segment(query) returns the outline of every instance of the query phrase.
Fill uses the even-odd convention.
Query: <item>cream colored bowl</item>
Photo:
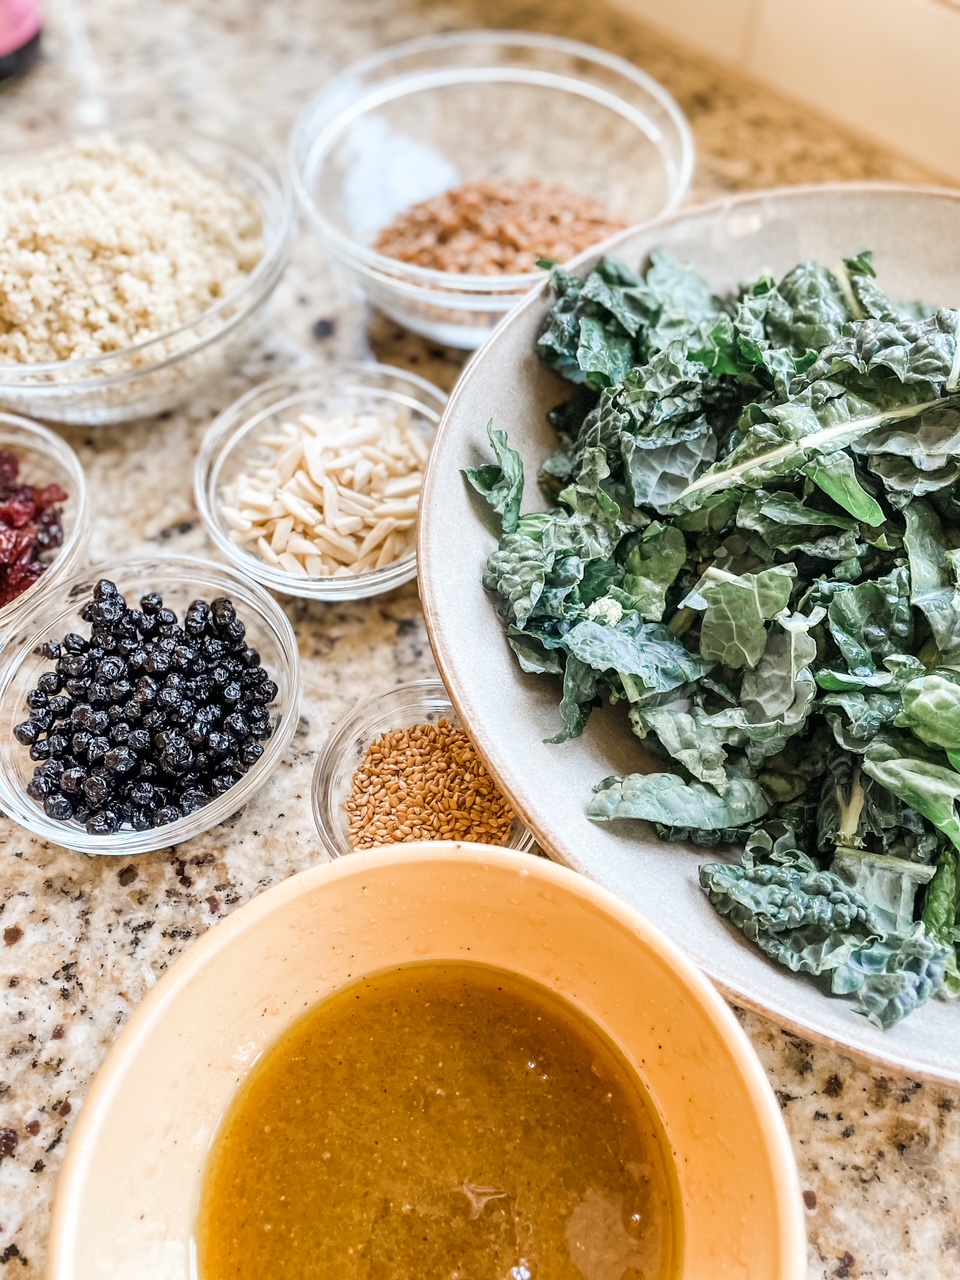
[[[261,895],[198,941],[155,987],[122,1033],[89,1092],[67,1154],[53,1214],[47,1280],[197,1280],[194,1223],[205,1163],[221,1117],[256,1060],[305,1010],[350,980],[402,963],[435,959],[470,959],[523,974],[568,998],[609,1033],[636,1067],[660,1113],[675,1156],[683,1208],[683,1280],[801,1280],[806,1268],[800,1192],[789,1144],[775,1099],[743,1033],[720,997],[680,951],[632,909],[576,873],[542,860],[490,847],[432,843],[380,849],[309,869]]]

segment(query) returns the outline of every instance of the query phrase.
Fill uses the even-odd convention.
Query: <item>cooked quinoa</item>
[[[136,141],[120,141],[108,135],[94,135],[0,169],[0,363],[40,363],[94,357],[153,339],[192,321],[233,290],[252,271],[264,253],[262,218],[256,203],[241,190],[179,156]]]

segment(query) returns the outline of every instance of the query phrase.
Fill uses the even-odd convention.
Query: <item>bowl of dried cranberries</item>
[[[296,640],[286,615],[261,587],[218,564],[180,557],[133,560],[93,569],[66,580],[16,622],[0,655],[0,809],[39,837],[88,854],[130,855],[180,843],[224,821],[254,796],[286,752],[298,724],[299,670]]]
[[[86,550],[89,528],[87,491],[82,465],[71,447],[53,432],[31,420],[0,411],[0,641],[20,614],[51,591],[76,569]]]

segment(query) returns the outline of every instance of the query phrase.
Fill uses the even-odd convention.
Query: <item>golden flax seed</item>
[[[371,744],[353,778],[351,792],[346,804],[351,842],[355,849],[371,848],[378,844],[443,838],[507,845],[515,816],[505,798],[497,788],[466,734],[442,718],[436,725],[424,724],[389,732]]]

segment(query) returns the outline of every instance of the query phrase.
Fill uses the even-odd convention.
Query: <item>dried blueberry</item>
[[[145,670],[154,675],[165,674],[169,671],[171,663],[170,656],[164,652],[154,649],[149,655],[145,664]]]
[[[92,808],[101,809],[106,803],[112,793],[113,789],[108,779],[101,773],[97,772],[89,775],[82,784],[82,790],[85,798]]]
[[[68,797],[59,792],[55,792],[47,797],[43,803],[44,812],[50,818],[59,821],[70,821],[74,815],[74,806]]]
[[[112,581],[107,579],[100,579],[95,585],[93,592],[93,597],[94,601],[99,603],[112,598],[118,597],[119,593],[118,589]]]
[[[128,820],[132,829],[137,832],[142,832],[151,829],[154,825],[154,819],[152,813],[141,809],[132,808],[129,812]]]
[[[116,656],[111,656],[104,659],[97,669],[97,680],[109,685],[123,676],[125,667],[122,660]]]
[[[71,741],[71,748],[75,756],[80,756],[85,753],[93,735],[86,729],[79,729],[73,735]]]
[[[181,816],[179,809],[173,805],[164,805],[156,810],[154,814],[154,825],[159,826],[167,825],[179,820]]]
[[[178,806],[181,814],[185,816],[197,811],[209,802],[210,797],[205,791],[199,788],[193,787],[184,790],[179,797]]]
[[[101,835],[112,835],[119,830],[121,823],[120,813],[113,809],[103,809],[97,812],[92,813],[85,823],[88,834]]]
[[[67,736],[63,734],[51,734],[47,739],[50,755],[55,759],[61,757],[67,753],[69,746],[69,740]]]
[[[73,795],[79,793],[87,776],[87,771],[79,767],[76,767],[65,770],[60,779],[60,789],[65,793]]]
[[[221,795],[228,791],[239,780],[235,776],[229,773],[218,773],[211,781],[211,790],[214,795]]]
[[[33,743],[30,747],[29,753],[32,760],[37,761],[42,761],[48,759],[51,753],[50,743],[48,739],[40,739]]]
[[[48,705],[48,709],[53,715],[55,719],[61,719],[70,715],[73,708],[73,703],[71,698],[64,694],[58,694],[49,699]]]
[[[38,768],[25,788],[26,794],[36,802],[42,804],[56,787],[56,783],[42,774]]]
[[[147,751],[150,745],[151,737],[149,730],[143,728],[139,728],[130,732],[127,741],[127,745],[133,750],[139,753]]]
[[[38,689],[33,689],[28,695],[26,700],[28,705],[32,709],[47,707],[49,699],[45,694]]]
[[[257,741],[251,741],[244,744],[241,751],[241,760],[248,768],[253,766],[256,762],[263,755],[264,749],[261,743]]]
[[[110,749],[110,744],[109,740],[106,736],[98,735],[91,737],[87,745],[86,756],[88,764],[93,765],[100,764],[105,758]]]
[[[241,712],[234,711],[224,719],[224,728],[228,730],[238,738],[242,739],[247,737],[249,733],[249,726],[247,721]]]
[[[125,721],[121,720],[113,724],[107,736],[112,744],[119,745],[128,743],[132,731],[129,723]]]
[[[46,671],[37,679],[37,688],[47,695],[53,695],[59,693],[62,687],[62,680],[60,675],[55,671]]]
[[[13,732],[17,741],[26,746],[32,746],[37,740],[41,731],[40,726],[31,718],[15,726]]]
[[[55,641],[47,641],[41,646],[40,650],[41,656],[49,660],[56,660],[60,658],[60,645]]]

